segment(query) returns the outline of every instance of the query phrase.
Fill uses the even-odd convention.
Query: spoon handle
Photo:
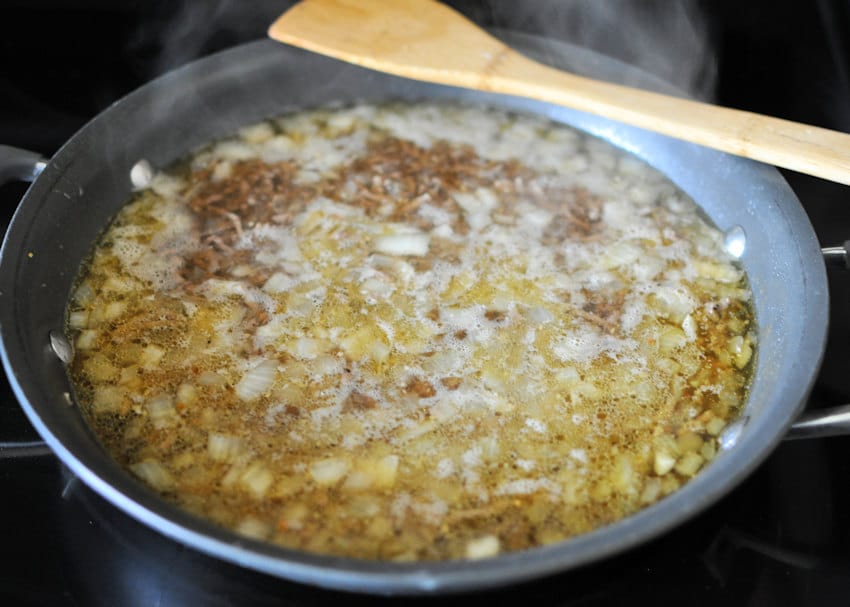
[[[850,184],[850,135],[840,132],[750,112],[670,96],[586,78],[552,69],[527,59],[510,51],[511,56],[502,60],[485,76],[483,87],[493,91],[537,99],[603,116],[607,118],[729,153],[845,184]]]

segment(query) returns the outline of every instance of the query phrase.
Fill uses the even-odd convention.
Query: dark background
[[[499,592],[464,597],[453,602],[507,605],[530,601],[563,605],[652,604],[735,605],[844,605],[850,603],[850,496],[845,469],[850,457],[850,439],[836,438],[784,444],[749,480],[713,508],[667,536],[600,565]],[[479,2],[456,0],[449,3],[481,24],[547,35],[587,46],[651,70],[693,94],[727,105],[850,132],[850,4],[839,0],[715,1],[575,1]],[[118,98],[169,69],[215,51],[264,36],[266,27],[290,3],[273,1],[5,0],[0,7],[0,143],[23,146],[49,156],[83,124]],[[56,459],[49,457],[19,459],[0,457],[0,541],[5,557],[0,570],[0,605],[199,605],[368,603],[366,599],[320,592],[241,571],[165,541],[128,519],[65,476]],[[813,408],[850,403],[850,330],[847,319],[850,274],[831,271],[831,330],[824,366],[811,399]],[[824,247],[850,239],[850,204],[846,187],[787,172],[786,177],[803,202]],[[6,386],[0,385],[0,439],[35,437]],[[26,186],[0,185],[0,221],[6,222]]]

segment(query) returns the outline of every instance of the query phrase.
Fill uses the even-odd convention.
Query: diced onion
[[[130,466],[131,471],[154,488],[161,491],[171,489],[174,484],[174,480],[169,472],[159,461],[149,458]]]
[[[226,380],[221,374],[214,371],[205,371],[198,377],[198,381],[201,385],[208,386],[220,386],[225,384]]]
[[[300,337],[295,341],[294,353],[297,357],[307,359],[313,359],[324,352],[327,345],[324,340],[317,339],[306,337]]]
[[[550,322],[556,318],[550,311],[543,307],[536,306],[529,308],[526,315],[528,319],[535,323],[541,324]]]
[[[114,412],[120,409],[124,396],[124,392],[120,387],[116,386],[107,385],[101,386],[95,388],[92,403],[94,410],[99,413]]]
[[[265,539],[268,535],[270,531],[270,526],[267,524],[253,517],[249,517],[244,519],[236,526],[235,530],[242,535],[254,539]]]
[[[500,546],[498,538],[492,535],[488,535],[468,542],[466,548],[466,558],[471,559],[478,559],[496,556],[500,550]]]
[[[657,475],[662,476],[672,470],[676,463],[676,459],[668,453],[662,452],[655,453],[654,470]]]
[[[374,244],[374,250],[378,252],[390,255],[402,255],[423,256],[427,254],[430,240],[430,235],[422,233],[411,233],[407,234],[397,234],[382,236],[375,239]]]
[[[399,461],[398,455],[388,455],[377,461],[374,465],[373,471],[374,485],[380,488],[388,488],[393,486],[396,479]]]
[[[648,504],[656,501],[659,496],[661,488],[661,484],[659,479],[651,476],[646,482],[640,497],[641,503]]]
[[[276,134],[270,124],[266,122],[262,122],[239,130],[240,137],[245,141],[253,144],[262,143],[272,138]]]
[[[362,490],[370,488],[373,484],[373,476],[365,470],[353,470],[347,477],[343,486],[345,489],[352,490]]]
[[[676,472],[685,476],[693,476],[701,467],[704,461],[703,457],[699,453],[689,452],[684,455],[675,466]]]
[[[178,407],[184,407],[196,403],[198,398],[197,390],[193,385],[186,383],[182,383],[178,386],[177,393],[177,403]]]
[[[697,327],[696,322],[691,314],[688,314],[685,318],[682,323],[682,328],[687,338],[687,342],[692,342],[697,338],[696,329]]]
[[[174,406],[172,397],[168,395],[159,395],[146,403],[146,408],[148,411],[151,421],[155,428],[162,429],[172,426],[177,421],[178,417],[176,410]]]
[[[728,284],[734,284],[740,281],[743,275],[741,271],[729,264],[721,264],[699,260],[696,260],[694,265],[699,275],[716,281]]]
[[[163,173],[157,173],[151,182],[150,187],[155,192],[164,198],[172,198],[178,195],[186,187],[184,179],[167,175]]]
[[[248,144],[236,141],[226,141],[218,143],[215,147],[214,153],[219,156],[227,160],[237,161],[250,159],[256,155],[254,149]]]
[[[81,306],[85,306],[92,302],[95,295],[94,291],[88,282],[83,282],[76,291],[73,296],[74,302]]]
[[[661,330],[658,340],[660,351],[663,353],[670,353],[686,345],[688,340],[686,334],[681,330],[676,327],[668,326]]]
[[[69,327],[73,329],[83,329],[87,328],[89,320],[89,312],[86,310],[80,310],[69,313]]]
[[[314,462],[310,467],[309,472],[314,481],[320,485],[332,485],[343,479],[350,469],[350,463],[344,460],[335,458],[331,458]]]
[[[235,386],[236,395],[241,399],[247,401],[255,399],[265,393],[271,387],[278,366],[276,361],[266,360],[250,369]]]
[[[711,419],[706,426],[706,430],[713,436],[718,436],[725,427],[726,423],[722,418],[716,417]]]
[[[156,369],[166,352],[163,349],[153,345],[149,345],[143,349],[139,359],[140,366],[146,369],[151,370]]]
[[[241,484],[257,499],[261,499],[267,492],[273,481],[273,474],[267,469],[265,465],[259,462],[254,462],[243,472],[240,478]]]
[[[122,301],[114,301],[107,304],[104,314],[105,320],[114,320],[118,318],[125,311],[127,306],[126,302]]]
[[[602,264],[605,269],[611,269],[632,264],[641,257],[642,251],[639,247],[632,243],[628,242],[620,242],[606,248],[606,252],[602,259]]]
[[[263,290],[268,293],[276,294],[277,293],[283,293],[291,289],[299,281],[281,272],[277,272],[271,275],[263,286]]]
[[[76,343],[77,349],[82,350],[90,349],[94,346],[98,336],[98,331],[94,329],[86,329],[88,330],[81,331],[77,338]]]
[[[684,288],[678,289],[666,286],[662,286],[655,290],[653,297],[653,301],[657,309],[669,316],[669,318],[675,322],[681,323],[684,319],[696,306],[696,301]]]
[[[244,452],[245,448],[243,441],[237,437],[227,434],[213,432],[208,435],[207,448],[209,456],[212,460],[223,462],[234,462]]]

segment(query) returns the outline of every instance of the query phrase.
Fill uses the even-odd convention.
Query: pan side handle
[[[40,174],[45,167],[47,162],[40,154],[26,150],[5,145],[0,145],[0,185],[14,181],[22,181],[31,182]],[[51,450],[44,442],[37,440],[0,440],[0,459],[40,456],[50,454]]]
[[[39,440],[25,441],[0,441],[0,459],[14,459],[28,457],[33,457],[51,455],[52,451],[45,442]]]
[[[791,427],[785,437],[788,440],[850,435],[850,404],[831,408],[804,412]],[[839,246],[822,248],[825,264],[829,267],[842,268],[850,271],[850,239]]]
[[[842,268],[846,270],[850,270],[850,240],[844,242],[842,246],[827,247],[823,248],[822,251],[825,263],[829,267]]]
[[[785,439],[790,440],[848,435],[850,434],[850,404],[837,407],[807,412],[800,416],[787,433]]]
[[[6,145],[0,145],[0,185],[13,181],[24,181],[31,182],[40,174],[47,164],[47,160],[39,154],[34,152]]]

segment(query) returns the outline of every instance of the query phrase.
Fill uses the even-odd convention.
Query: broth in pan
[[[481,558],[562,540],[623,518],[675,491],[714,459],[718,436],[746,400],[754,353],[754,316],[745,274],[723,248],[723,234],[704,220],[694,203],[656,170],[600,141],[539,118],[487,108],[429,104],[395,105],[310,110],[254,125],[195,154],[136,193],[103,235],[83,270],[69,306],[68,329],[76,348],[71,370],[78,400],[107,451],[170,502],[243,534],[297,549],[360,558],[394,560]]]

